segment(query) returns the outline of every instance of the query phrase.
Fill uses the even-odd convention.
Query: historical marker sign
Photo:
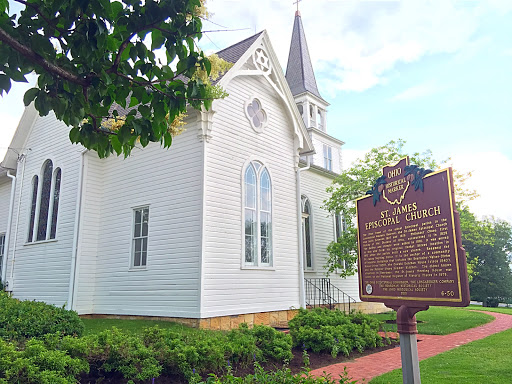
[[[404,158],[396,164],[385,167],[383,173],[367,196],[357,200],[360,297],[363,301],[383,302],[389,306],[406,305],[411,306],[428,305],[467,306],[469,302],[469,292],[465,251],[461,244],[459,219],[455,209],[452,172],[451,168],[433,172],[409,164],[409,158]]]

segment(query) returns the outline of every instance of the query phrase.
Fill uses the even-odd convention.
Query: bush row
[[[5,292],[0,292],[0,338],[7,340],[21,340],[34,337],[39,337],[49,333],[60,333],[64,335],[74,335],[79,336],[84,332],[84,327],[83,323],[75,311],[70,311],[41,302],[31,301],[22,301],[12,298]]]
[[[282,364],[288,362],[293,356],[291,352],[292,344],[291,337],[269,327],[258,325],[251,329],[243,324],[240,329],[227,332],[200,331],[185,333],[153,327],[144,330],[142,336],[128,335],[115,328],[83,337],[62,336],[60,333],[48,334],[41,338],[27,340],[24,349],[18,349],[16,343],[0,340],[0,383],[75,383],[82,374],[92,377],[121,376],[130,382],[136,382],[158,377],[163,374],[167,376],[177,376],[190,379],[196,375],[205,375],[211,372],[221,372],[231,365],[246,366],[257,361],[274,361]]]
[[[377,333],[381,323],[371,317],[357,312],[347,315],[342,312],[324,309],[302,310],[290,323],[290,336],[269,327],[257,325],[250,329],[245,323],[239,329],[226,332],[199,330],[192,332],[183,332],[155,327],[145,329],[141,336],[124,333],[115,328],[79,338],[85,327],[76,313],[39,302],[21,301],[11,298],[5,293],[0,293],[0,384],[13,383],[74,383],[86,376],[93,378],[113,377],[134,382],[149,380],[163,375],[171,377],[178,376],[193,381],[212,372],[221,373],[233,366],[245,367],[262,362],[288,363],[293,357],[292,346],[315,352],[329,351],[334,357],[340,352],[348,356],[354,349],[362,351],[367,348],[383,345],[382,339]],[[207,383],[251,383],[255,382],[304,383],[317,383],[309,375],[295,376],[285,369],[270,374],[260,370],[242,379],[232,377],[230,370],[224,378],[220,379],[213,375],[208,378]],[[336,381],[324,381],[332,384]]]
[[[306,350],[310,350],[316,353],[323,352],[330,352],[334,358],[340,353],[348,356],[354,350],[362,352],[366,349],[382,346],[386,343],[390,343],[389,339],[384,340],[378,334],[380,327],[380,322],[374,318],[359,312],[352,313],[348,315],[338,310],[333,311],[325,308],[316,308],[312,310],[301,309],[296,317],[289,322],[290,334],[293,338],[294,346],[298,346]]]

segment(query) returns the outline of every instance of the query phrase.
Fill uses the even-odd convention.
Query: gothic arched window
[[[304,194],[301,198],[302,216],[302,235],[304,258],[304,265],[306,269],[312,269],[313,267],[312,237],[312,229],[311,206],[310,201]]]
[[[53,239],[56,237],[58,209],[59,204],[61,180],[61,169],[57,168],[54,170],[52,161],[47,159],[43,165],[40,178],[41,182],[40,184],[38,175],[34,176],[32,186],[32,195],[29,224],[27,241],[29,242]]]
[[[272,244],[272,191],[270,175],[266,167],[256,160],[247,165],[243,176],[244,194],[244,210],[243,214],[244,230],[244,254],[243,256],[244,264],[250,266],[272,266],[273,261]]]

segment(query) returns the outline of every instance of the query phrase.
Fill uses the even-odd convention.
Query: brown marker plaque
[[[378,179],[372,194],[357,200],[359,263],[359,291],[361,300],[366,301],[383,302],[389,306],[407,305],[411,306],[428,305],[465,306],[469,305],[469,291],[465,251],[461,244],[459,219],[455,207],[452,172],[451,168],[429,173],[420,168],[409,165],[409,159],[405,158],[396,164],[384,168],[382,177]]]

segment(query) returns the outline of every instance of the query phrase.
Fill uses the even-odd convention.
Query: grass
[[[418,330],[421,334],[444,335],[475,327],[494,320],[490,315],[464,309],[445,307],[432,307],[427,311],[423,311],[417,314],[418,326]],[[110,329],[114,326],[124,331],[134,334],[141,334],[142,330],[147,327],[158,326],[162,328],[183,332],[194,332],[196,329],[172,322],[151,320],[100,319],[82,319],[85,325],[85,335],[98,333],[106,329]],[[468,309],[482,310],[503,313],[512,314],[512,308],[484,308],[480,306],[471,305]],[[396,320],[395,312],[373,315],[381,321],[392,320]],[[392,324],[383,323],[383,329],[392,332],[396,332],[396,322]]]
[[[512,307],[491,307],[493,308],[488,307],[484,307],[477,305],[471,305],[467,308],[471,310],[476,310],[499,313],[508,314],[512,315]]]
[[[492,316],[482,313],[474,311],[470,311],[461,308],[439,307],[431,307],[426,311],[421,311],[416,316],[418,323],[417,327],[420,334],[439,335],[444,335],[461,331],[479,326],[494,320]],[[380,314],[374,316],[381,321],[392,320],[396,320],[396,312]],[[396,322],[392,324],[383,323],[383,330],[390,332],[397,332]]]
[[[497,384],[510,383],[512,376],[512,367],[510,353],[512,342],[512,329],[490,336],[484,339],[472,342],[420,362],[421,384],[456,384],[476,383]],[[398,369],[371,380],[370,384],[402,384],[402,370]]]
[[[85,325],[84,335],[88,335],[98,333],[106,329],[110,329],[115,326],[115,327],[128,333],[140,335],[143,329],[149,327],[158,326],[165,329],[172,329],[179,332],[194,332],[196,329],[180,324],[166,321],[144,320],[106,319],[82,319]]]

